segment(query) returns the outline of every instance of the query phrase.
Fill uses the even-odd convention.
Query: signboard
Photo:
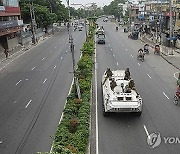
[[[13,20],[11,21],[4,21],[0,22],[0,30],[3,29],[9,28],[16,27],[22,24],[21,23],[19,20]]]

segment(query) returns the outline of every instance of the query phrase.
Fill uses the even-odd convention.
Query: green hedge
[[[89,131],[90,117],[90,109],[91,89],[92,74],[93,64],[94,42],[94,36],[95,26],[90,26],[89,28],[89,32],[87,40],[83,45],[82,52],[82,56],[78,63],[78,68],[76,72],[80,87],[81,93],[81,100],[75,98],[75,96],[73,88],[71,93],[67,98],[67,102],[65,107],[64,112],[63,118],[57,129],[53,143],[53,148],[52,153],[71,154],[76,153],[80,154],[84,154],[86,153],[89,141],[89,137],[90,129]]]

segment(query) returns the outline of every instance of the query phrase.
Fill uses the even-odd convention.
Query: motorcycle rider
[[[149,46],[150,45],[146,44],[144,46],[144,52],[148,53],[149,51]]]
[[[143,49],[141,47],[138,51],[138,56],[143,56]]]

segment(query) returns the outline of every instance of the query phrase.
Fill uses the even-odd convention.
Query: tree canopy
[[[60,2],[62,1],[56,0],[33,0],[33,4],[35,15],[36,22],[38,26],[38,27],[42,27],[46,28],[50,25],[55,22],[60,22],[69,20],[68,19],[68,9]],[[29,23],[31,21],[30,12],[30,7],[32,3],[32,0],[21,0],[20,3],[21,11],[21,15],[25,23]]]
[[[103,7],[104,13],[108,15],[113,15],[117,18],[122,17],[123,16],[122,12],[123,10],[121,6],[118,4],[122,3],[121,4],[125,2],[125,0],[115,0],[111,2],[108,6],[106,5]]]

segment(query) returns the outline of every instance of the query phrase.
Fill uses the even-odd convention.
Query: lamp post
[[[70,50],[72,54],[73,69],[73,77],[75,89],[75,97],[78,97],[80,100],[81,96],[80,90],[79,86],[78,81],[76,74],[75,64],[74,49],[73,38],[71,32],[71,23],[70,19],[71,21],[70,16],[70,5],[69,0],[65,0],[67,1],[68,9],[69,18],[68,23],[68,30],[69,40],[70,46]]]

